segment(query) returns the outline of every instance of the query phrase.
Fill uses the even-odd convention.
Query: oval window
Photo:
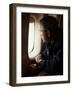
[[[28,53],[31,53],[33,51],[34,47],[34,37],[35,29],[34,31],[35,25],[35,21],[33,17],[30,17],[29,22],[29,31],[28,44]]]

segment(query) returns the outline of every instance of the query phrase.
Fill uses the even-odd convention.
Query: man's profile
[[[45,75],[62,75],[63,73],[63,35],[61,34],[63,34],[61,29],[58,27],[58,23],[56,19],[57,18],[55,18],[51,16],[46,16],[41,20],[40,21],[40,32],[42,44],[41,42],[42,47],[41,45],[41,50],[38,56],[34,58],[36,59],[36,61],[38,64],[39,70],[40,68],[40,72],[39,76],[40,75],[44,74],[42,73],[41,72],[44,72]]]

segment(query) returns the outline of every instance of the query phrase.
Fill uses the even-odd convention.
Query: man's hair
[[[48,29],[51,33],[51,37],[56,37],[58,32],[58,23],[56,19],[57,18],[55,18],[51,16],[47,16],[49,15],[45,16],[42,20],[41,18],[40,23],[44,26],[44,30],[46,33]]]
[[[58,25],[58,23],[56,19],[57,18],[55,18],[51,16],[45,16],[44,18],[40,20],[40,24],[41,22],[46,30],[49,29],[49,30],[53,30],[57,29]]]

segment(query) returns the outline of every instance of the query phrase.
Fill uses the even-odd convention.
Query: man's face
[[[41,38],[43,41],[44,42],[48,41],[49,38],[50,40],[50,31],[48,30],[45,31],[45,29],[43,25],[41,23],[40,28],[41,26],[40,31]]]
[[[40,32],[40,33],[42,41],[45,43],[47,40],[46,33],[43,31]]]

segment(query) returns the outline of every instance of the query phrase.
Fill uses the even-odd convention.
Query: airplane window
[[[37,20],[38,20],[38,19],[34,17],[30,17],[29,22],[29,29],[28,42],[28,55],[30,59],[35,58],[35,57],[40,51],[40,37],[39,24]]]
[[[33,51],[34,47],[34,32],[35,34],[34,30],[35,26],[35,22],[34,18],[30,17],[29,22],[29,31],[28,44],[28,53],[31,53]]]

